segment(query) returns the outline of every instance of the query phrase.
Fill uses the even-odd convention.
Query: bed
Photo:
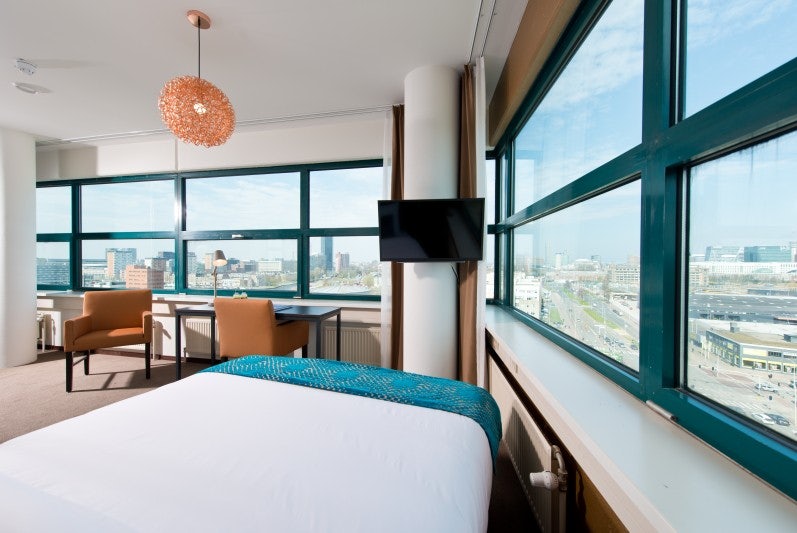
[[[485,531],[495,457],[501,428],[497,406],[485,390],[453,381],[335,361],[262,356],[250,356],[225,363],[163,387],[16,438],[0,445],[0,523],[3,531],[207,531],[454,532]]]

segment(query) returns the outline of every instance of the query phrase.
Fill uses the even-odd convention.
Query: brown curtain
[[[393,262],[391,266],[391,284],[392,298],[390,341],[391,369],[403,370],[403,278],[403,263]],[[393,118],[391,188],[390,199],[395,200],[403,199],[403,188],[404,178],[403,166],[404,144],[404,105],[396,105],[392,107]]]
[[[478,261],[467,261],[458,264],[458,290],[459,294],[458,317],[459,350],[458,357],[458,379],[473,384],[477,383],[477,353],[476,316],[478,277]],[[476,116],[475,83],[472,65],[465,65],[465,70],[462,78],[461,91],[460,158],[458,196],[462,198],[472,198],[476,196],[477,157],[476,152]]]

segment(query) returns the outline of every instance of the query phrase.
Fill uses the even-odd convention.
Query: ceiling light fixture
[[[19,71],[24,73],[28,75],[32,75],[37,71],[37,66],[29,61],[18,57],[15,61],[15,66]]]
[[[191,10],[186,13],[190,23],[197,28],[198,52],[198,76],[181,76],[168,81],[162,89],[159,100],[159,105],[162,121],[177,137],[186,142],[209,147],[221,145],[228,140],[235,126],[235,113],[226,95],[213,84],[201,78],[201,57],[200,38],[201,30],[210,28],[211,22],[208,16],[198,10]]]

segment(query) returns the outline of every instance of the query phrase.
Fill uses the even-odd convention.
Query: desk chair
[[[255,298],[251,299],[215,298],[214,303],[219,335],[220,355],[223,360],[232,357],[239,357],[247,355],[287,355],[302,347],[302,356],[306,358],[309,339],[309,324],[305,321],[292,321],[277,323],[273,304],[270,299]]]
[[[76,318],[64,321],[63,337],[66,356],[66,392],[72,392],[74,352],[85,352],[84,362],[84,374],[89,375],[89,357],[92,350],[103,348],[141,344],[145,344],[145,364],[146,378],[150,379],[150,348],[152,340],[152,290],[113,290],[111,291],[91,291],[85,293],[83,303],[83,314]]]

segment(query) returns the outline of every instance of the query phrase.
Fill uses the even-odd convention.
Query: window
[[[686,45],[685,116],[689,116],[794,58],[797,54],[797,34],[793,31],[797,23],[797,5],[792,1],[755,2],[748,0],[688,0],[686,11]]]
[[[381,278],[378,237],[374,236],[356,237],[340,237],[326,236],[324,237],[310,237],[310,293],[316,295],[324,294],[328,295],[345,294],[380,295]]]
[[[618,0],[613,2],[515,139],[515,211],[524,208],[638,144],[641,140],[643,0]]]
[[[485,223],[488,227],[496,223],[496,161],[494,157],[486,159],[485,194]],[[486,276],[485,277],[485,293],[487,300],[495,299],[495,235],[489,232],[485,237],[483,258]]]
[[[215,289],[221,296],[243,291],[254,296],[336,298],[379,300],[381,282],[378,258],[378,225],[376,207],[382,191],[382,162],[368,161],[254,169],[231,169],[193,173],[78,180],[41,184],[37,189],[37,272],[39,289],[141,288],[211,295]],[[215,278],[209,259],[215,250],[223,250],[229,263],[216,269]],[[80,200],[77,212],[71,211],[73,197]]]
[[[366,168],[342,169],[315,171],[310,172],[310,226],[314,228],[374,227],[378,226],[377,201],[382,198],[382,167],[377,167]],[[340,208],[346,206],[345,210]]]
[[[83,232],[125,232],[148,231],[174,231],[174,188],[172,180],[151,181],[94,184],[81,186],[81,227]]]
[[[269,240],[219,241],[188,241],[186,264],[186,286],[190,289],[213,289],[214,283],[212,259],[215,250],[219,249],[223,251],[227,260],[227,265],[217,267],[216,276],[217,290],[241,292],[259,290],[286,291],[292,293],[297,292],[298,268],[298,248],[296,239]]]
[[[190,231],[298,228],[300,220],[300,176],[298,172],[186,179],[186,229]]]
[[[639,250],[640,189],[638,180],[629,184],[517,228],[514,234],[514,307],[554,327],[635,371],[639,369],[638,351],[639,337],[639,287],[640,273]]]
[[[71,187],[43,187],[37,188],[36,195],[36,229],[37,233],[69,233],[71,229]]]
[[[40,286],[55,287],[56,288],[69,286],[70,282],[70,265],[69,242],[37,242],[37,284]]]
[[[796,424],[794,409],[795,389],[788,389],[785,384],[797,374],[797,364],[783,361],[783,351],[797,348],[797,235],[793,209],[794,199],[797,195],[797,133],[791,133],[694,167],[689,172],[688,310],[687,315],[686,373],[688,388],[792,440],[797,438],[792,430]],[[780,423],[769,424],[773,418]]]
[[[175,286],[174,267],[174,241],[169,239],[127,239],[99,240],[87,239],[82,241],[81,286],[87,288],[119,288],[136,289],[147,288],[155,290],[173,290]]]
[[[640,399],[673,414],[676,422],[791,497],[797,497],[797,232],[794,217],[797,165],[797,39],[793,30],[797,9],[792,0],[780,2],[670,0],[644,3],[640,0],[589,0],[583,2],[528,94],[515,120],[494,148],[499,167],[498,195],[501,200],[494,233],[499,249],[496,300],[526,324]]]
[[[70,254],[70,243],[72,223],[72,210],[71,187],[64,186],[37,187],[36,194],[36,230],[38,234],[37,241],[37,286],[44,288],[59,289],[68,288],[71,283]]]

